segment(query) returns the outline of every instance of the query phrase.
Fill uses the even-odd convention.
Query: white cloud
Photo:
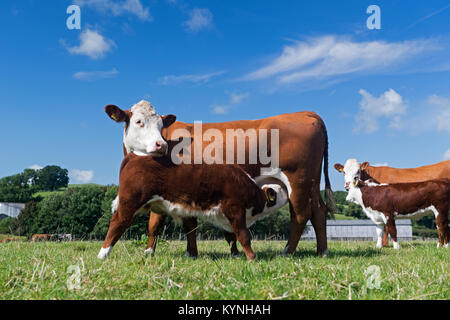
[[[27,168],[30,168],[28,169],[39,170],[43,168],[43,167],[37,164],[35,164],[33,165]]]
[[[232,93],[230,103],[234,104],[238,104],[242,102],[243,100],[249,96],[249,94],[248,93],[244,93],[240,94]]]
[[[279,83],[289,83],[300,82],[315,79],[321,79],[359,73],[373,73],[390,72],[412,58],[426,52],[441,49],[437,42],[430,40],[417,40],[398,42],[375,41],[359,42],[346,38],[332,35],[312,38],[307,41],[298,41],[291,45],[285,46],[281,55],[276,58],[267,65],[246,75],[243,79],[254,80],[276,77]]]
[[[450,149],[448,149],[444,154],[443,159],[446,160],[450,160]]]
[[[197,32],[203,29],[208,29],[212,27],[213,23],[213,15],[209,9],[205,8],[193,8],[189,13],[189,18],[186,22],[185,20],[184,24],[189,32]]]
[[[235,93],[231,93],[229,103],[224,105],[213,105],[212,108],[211,112],[214,114],[218,114],[220,115],[228,113],[229,109],[230,109],[235,105],[240,104],[243,100],[249,96],[249,93],[243,93],[239,94]]]
[[[97,59],[101,58],[109,51],[117,45],[111,40],[106,38],[97,32],[89,29],[87,29],[80,34],[80,46],[68,47],[63,40],[61,42],[71,54],[86,55],[93,59]]]
[[[397,129],[401,128],[401,116],[406,113],[406,107],[401,96],[395,90],[391,89],[388,90],[382,94],[377,98],[372,95],[364,89],[360,89],[359,92],[363,98],[359,101],[360,109],[358,113],[355,117],[356,125],[355,123],[354,132],[358,133],[362,131],[369,133],[375,132],[379,128],[378,121],[381,118],[385,118],[389,119],[389,126]]]
[[[83,183],[88,183],[92,181],[94,176],[94,172],[91,170],[84,170],[74,169],[70,171],[69,175],[70,179],[74,180],[74,182]]]
[[[212,113],[215,114],[220,114],[218,115],[226,114],[228,111],[230,107],[231,106],[225,105],[213,105]]]
[[[136,16],[140,19],[144,21],[151,21],[152,19],[149,8],[143,6],[140,0],[125,0],[121,1],[103,0],[75,0],[75,4],[82,6],[88,6],[93,8],[103,13],[107,14],[111,14],[114,16],[120,16],[126,14],[131,14]]]
[[[448,99],[434,94],[428,97],[428,104],[435,108],[437,113],[434,117],[434,121],[436,122],[436,126],[439,131],[446,131],[450,134],[450,100]]]
[[[113,68],[112,70],[108,71],[95,71],[87,72],[83,71],[77,72],[73,75],[73,78],[79,80],[92,81],[101,79],[110,78],[115,76],[119,73],[117,69]]]
[[[184,82],[188,82],[196,84],[203,84],[208,82],[214,77],[224,74],[227,71],[220,71],[216,72],[207,74],[198,74],[174,75],[167,75],[162,77],[158,79],[158,84],[161,85],[173,85],[178,84]]]

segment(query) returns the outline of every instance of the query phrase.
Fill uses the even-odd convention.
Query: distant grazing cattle
[[[137,156],[130,152],[123,160],[120,171],[118,206],[111,219],[108,232],[98,256],[101,260],[108,256],[112,248],[124,232],[133,222],[137,214],[150,210],[156,214],[170,214],[176,221],[186,217],[200,217],[208,220],[218,227],[233,233],[241,244],[248,260],[253,260],[255,255],[251,247],[250,238],[248,227],[258,220],[284,205],[288,201],[287,194],[279,184],[270,184],[260,187],[237,165],[199,164],[184,164],[176,165],[171,162],[170,157],[156,158],[149,156]],[[188,247],[188,251],[196,256],[197,248]],[[145,253],[151,252],[152,248],[148,248]]]
[[[4,243],[18,241],[21,239],[17,238],[9,237],[10,238],[5,238],[0,240],[0,243]]]
[[[367,180],[378,183],[393,183],[418,182],[442,178],[450,178],[450,160],[440,162],[435,164],[423,166],[415,168],[394,168],[386,166],[370,166],[368,161],[361,164],[355,159],[348,159],[344,165],[338,163],[334,165],[335,169],[343,173],[345,177],[347,171],[350,175],[355,171],[360,170],[360,176],[362,181],[367,181]],[[383,246],[388,246],[388,233],[386,229],[383,238]],[[346,180],[345,185],[347,190],[350,183],[350,180]]]
[[[397,233],[395,225],[395,219],[418,219],[429,214],[434,214],[439,236],[438,247],[443,246],[448,247],[449,229],[449,224],[448,215],[450,207],[450,179],[445,178],[420,182],[385,184],[379,184],[371,182],[362,182],[360,169],[355,167],[345,172],[346,186],[349,191],[346,200],[359,204],[365,213],[377,226],[377,247],[382,247],[382,237],[385,230],[384,226],[393,240],[395,249],[400,249],[397,239]]]
[[[333,216],[334,202],[328,175],[328,139],[326,127],[323,121],[316,113],[307,111],[280,115],[258,120],[245,120],[217,123],[202,123],[203,133],[210,129],[223,135],[223,150],[226,150],[227,138],[227,131],[232,130],[246,132],[254,132],[257,137],[263,132],[267,132],[271,134],[272,130],[278,130],[279,138],[279,170],[273,170],[271,174],[261,174],[261,168],[270,167],[270,164],[263,164],[259,156],[256,163],[247,162],[243,164],[238,161],[238,155],[248,160],[252,151],[251,144],[246,141],[241,152],[235,152],[233,163],[241,166],[258,184],[269,183],[275,179],[282,181],[288,190],[291,219],[290,237],[283,253],[290,254],[294,253],[308,220],[311,220],[317,239],[317,253],[321,255],[327,255],[326,218],[328,209]],[[114,105],[107,105],[104,110],[115,122],[124,122],[123,149],[125,154],[133,152],[139,155],[144,155],[162,156],[167,154],[167,146],[166,141],[175,141],[182,136],[191,138],[195,136],[194,124],[175,122],[175,115],[159,116],[149,102],[141,101],[128,110],[123,110]],[[151,213],[149,223],[149,239],[148,248],[155,248],[158,231],[164,220],[164,216]],[[189,231],[188,247],[196,246],[195,228],[197,223],[195,218],[188,218],[183,221],[185,229]],[[325,204],[322,199],[320,193],[321,170],[322,162],[325,179]],[[209,145],[211,140],[205,139],[199,144],[202,153]],[[268,154],[273,152],[270,138],[268,138]],[[227,163],[227,152],[223,152],[223,163]],[[231,136],[233,145],[236,137]],[[196,153],[191,152],[193,161]],[[229,239],[234,237],[231,233]]]
[[[34,234],[31,239],[33,242],[40,241],[47,241],[51,240],[51,238],[55,235],[51,234]]]

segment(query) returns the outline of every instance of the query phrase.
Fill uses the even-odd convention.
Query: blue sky
[[[344,162],[348,157],[396,167],[411,167],[434,163],[450,157],[450,6],[448,1],[330,1],[233,1],[127,0],[15,1],[0,1],[0,36],[2,40],[0,55],[0,114],[3,120],[0,128],[2,153],[0,176],[10,175],[32,166],[59,165],[71,171],[71,183],[92,182],[103,184],[118,183],[118,171],[122,156],[122,127],[109,119],[104,112],[104,105],[113,103],[125,109],[142,99],[150,100],[160,114],[174,113],[180,121],[191,122],[195,120],[210,122],[261,118],[282,113],[309,110],[317,112],[325,121],[329,134],[330,170],[333,189],[342,189],[343,179],[331,166],[336,162]],[[368,30],[366,8],[373,3],[381,8],[381,30]],[[81,30],[68,30],[66,8],[77,3],[81,9]]]

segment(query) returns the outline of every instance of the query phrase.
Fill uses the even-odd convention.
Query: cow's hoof
[[[329,255],[328,249],[324,250],[322,253],[318,253],[318,255],[322,257],[327,258]]]
[[[193,260],[197,259],[197,255],[192,254],[187,251],[186,252],[186,257]]]
[[[400,246],[398,242],[394,242],[393,244],[393,248],[396,250],[399,250],[400,248]]]
[[[104,259],[108,257],[109,256],[111,251],[111,247],[105,248],[102,247],[97,257],[99,258],[97,259]]]
[[[154,254],[154,252],[153,248],[147,248],[144,252],[145,255],[148,256],[153,256]]]
[[[239,258],[240,254],[238,253],[232,253],[231,256],[232,260],[233,259]]]

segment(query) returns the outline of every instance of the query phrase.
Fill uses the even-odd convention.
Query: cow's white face
[[[143,100],[134,105],[131,109],[124,111],[113,105],[109,105],[105,107],[105,111],[111,118],[117,122],[125,122],[123,141],[127,153],[132,152],[138,155],[150,155],[159,157],[167,154],[168,146],[166,141],[162,138],[161,131],[163,127],[167,127],[175,121],[176,117],[173,115],[161,116],[157,113],[152,105],[147,101]]]
[[[361,164],[355,159],[348,159],[345,163],[345,165],[343,166],[339,164],[336,164],[335,167],[338,171],[343,172],[345,181],[345,189],[348,190],[350,189],[350,186],[358,184],[357,183],[361,177]]]

